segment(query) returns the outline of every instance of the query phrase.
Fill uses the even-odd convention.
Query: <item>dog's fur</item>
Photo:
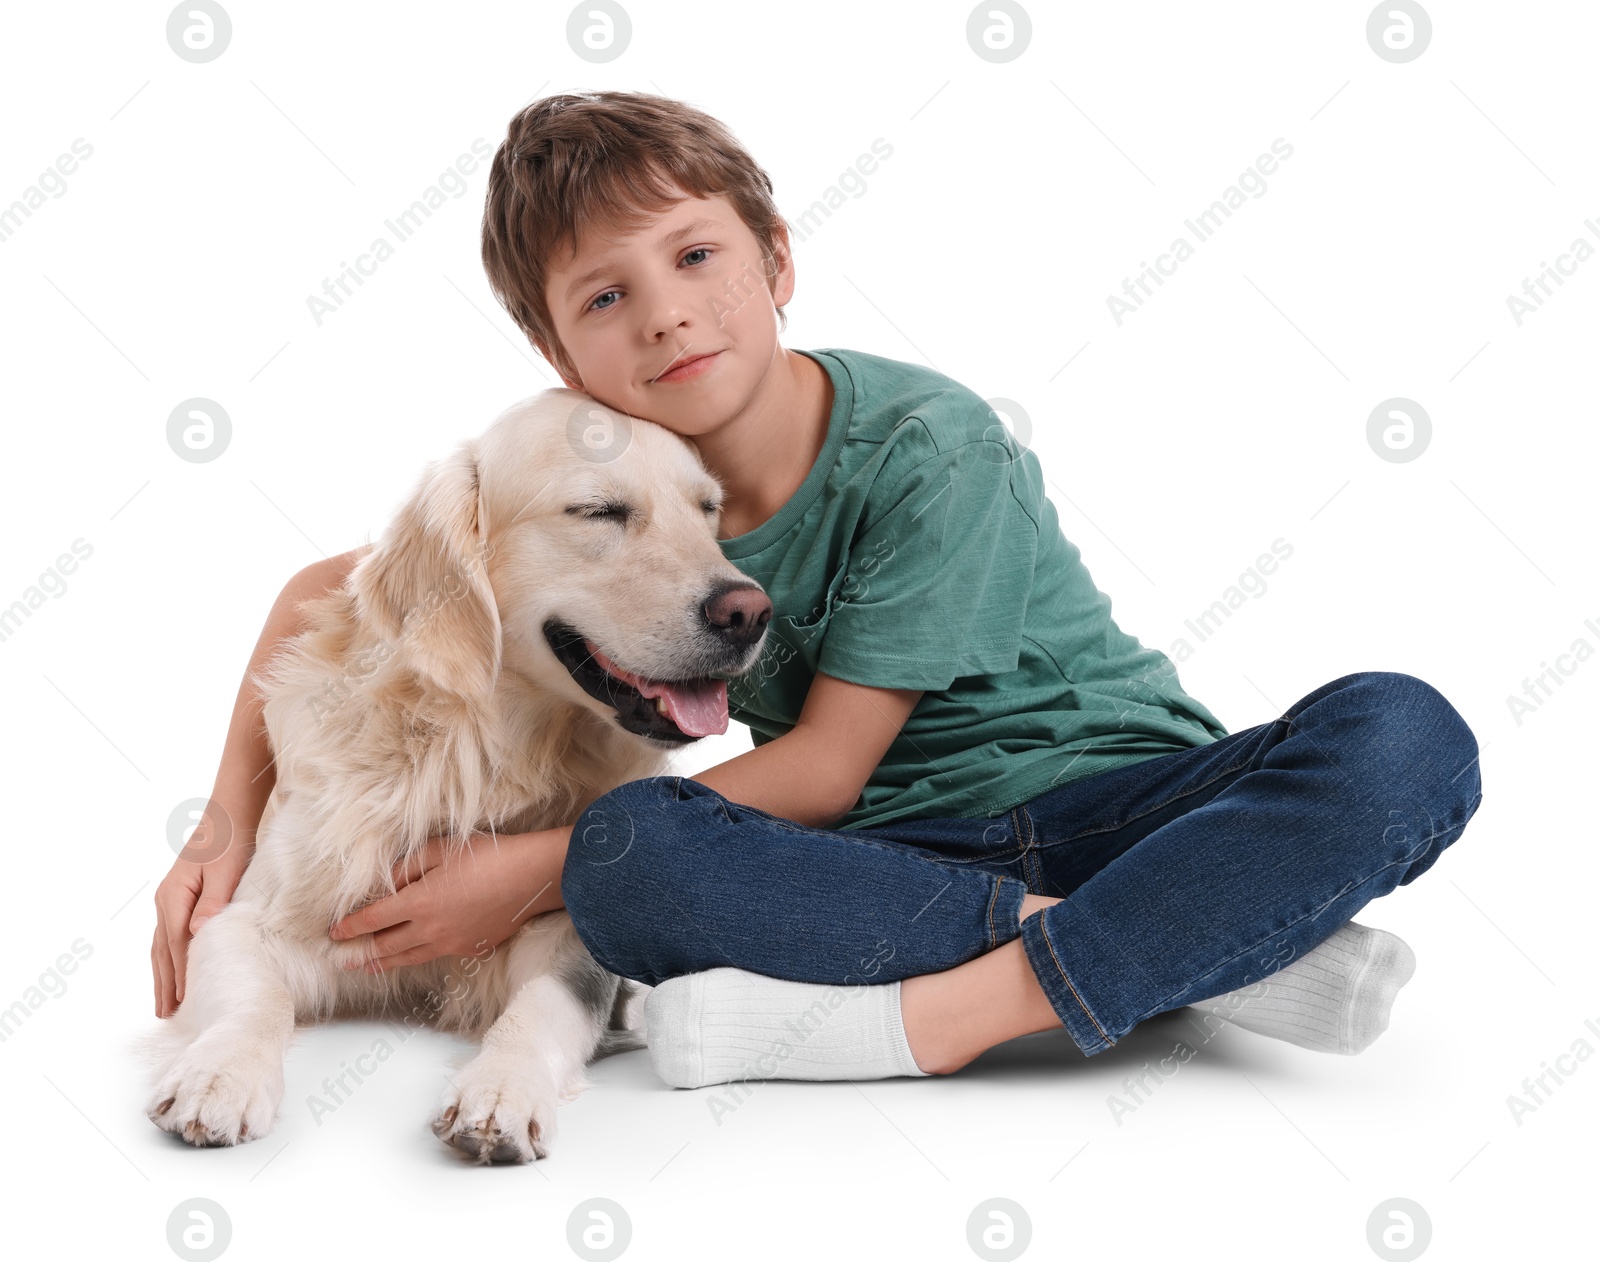
[[[691,739],[637,695],[611,706],[591,663],[588,690],[545,628],[577,630],[623,668],[654,680],[729,679],[754,665],[762,640],[736,646],[709,631],[704,605],[714,592],[755,587],[725,559],[715,539],[722,491],[689,444],[661,427],[616,413],[574,390],[551,389],[506,409],[486,433],[427,470],[412,496],[341,588],[301,607],[308,623],[258,677],[278,782],[233,902],[199,929],[189,948],[185,1000],[146,1044],[156,1072],[147,1111],[156,1125],[200,1147],[259,1138],[271,1128],[284,1091],[283,1061],[295,1024],[345,1014],[395,1014],[483,1039],[478,1055],[452,1078],[432,1127],[437,1135],[480,1161],[525,1161],[547,1154],[558,1104],[585,1089],[585,1065],[597,1055],[640,1046],[643,986],[606,972],[588,954],[564,910],[534,916],[497,948],[374,974],[340,965],[367,958],[363,941],[332,942],[328,928],[354,909],[394,891],[393,868],[437,835],[452,839],[452,854],[470,832],[521,833],[569,824],[595,799],[623,782],[663,773],[672,747]],[[637,511],[626,523],[580,515],[602,501],[623,501]]]

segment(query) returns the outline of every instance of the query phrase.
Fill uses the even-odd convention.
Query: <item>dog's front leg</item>
[[[294,1026],[294,1004],[276,963],[268,955],[262,934],[259,907],[235,902],[203,925],[190,944],[184,1002],[158,1037],[168,1051],[146,1111],[155,1125],[197,1146],[231,1145],[263,1136],[271,1128],[284,1091],[283,1061]]]
[[[555,1134],[557,1105],[581,1092],[586,1083],[584,1070],[603,1034],[616,993],[617,979],[603,970],[589,957],[564,911],[542,915],[522,928],[507,944],[507,1007],[486,1033],[479,1054],[452,1078],[432,1127],[436,1135],[481,1162],[525,1162],[546,1156]]]

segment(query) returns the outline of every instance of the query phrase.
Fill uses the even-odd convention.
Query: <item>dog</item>
[[[522,833],[571,824],[592,801],[622,783],[663,773],[672,751],[728,727],[727,684],[756,665],[773,609],[764,591],[725,559],[716,541],[724,490],[686,440],[566,388],[547,390],[505,409],[484,434],[428,468],[403,507],[337,590],[301,606],[307,625],[255,676],[278,777],[250,862],[230,904],[198,929],[189,948],[185,1000],[143,1048],[154,1063],[147,1114],[158,1127],[196,1146],[232,1145],[268,1134],[284,1092],[283,1060],[296,1024],[344,1015],[405,1015],[482,1041],[479,1053],[452,1078],[431,1129],[478,1163],[526,1162],[548,1155],[558,1104],[583,1092],[593,1058],[645,1046],[641,1013],[647,986],[608,973],[588,954],[564,909],[535,915],[490,953],[367,973],[363,944],[329,939],[330,925],[395,888],[394,867],[440,835],[454,858],[470,833]]]

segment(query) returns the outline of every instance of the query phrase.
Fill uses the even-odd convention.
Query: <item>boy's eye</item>
[[[608,290],[595,297],[588,306],[589,311],[603,311],[617,304],[612,302],[599,305],[603,299],[616,295],[621,291],[615,290]],[[697,247],[686,252],[682,261],[692,266],[701,266],[701,263],[690,263],[691,256],[702,255],[708,256],[714,252],[710,247]]]

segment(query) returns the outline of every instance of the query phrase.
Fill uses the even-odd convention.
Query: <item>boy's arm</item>
[[[258,826],[277,777],[262,718],[262,698],[249,679],[288,639],[305,629],[298,606],[337,587],[371,545],[306,566],[289,580],[275,602],[249,660],[235,702],[207,814],[155,894],[157,922],[151,949],[156,1013],[165,1018],[176,1008],[184,992],[188,941],[200,922],[227,906],[252,855]],[[207,855],[205,842],[227,842],[223,854]]]
[[[818,671],[814,677],[796,726],[781,737],[690,777],[736,802],[817,828],[830,828],[849,811],[922,695],[922,690],[888,689],[856,684]]]
[[[390,940],[382,945],[374,938],[372,970],[381,971],[501,943],[527,918],[563,907],[561,881],[574,823],[533,832],[484,838],[486,862],[455,869],[452,880],[430,880],[433,868],[442,865],[444,853],[433,846],[417,872],[408,871],[398,892],[351,913],[330,931],[337,941],[387,932]],[[795,727],[781,737],[690,777],[733,801],[816,828],[830,828],[848,812],[922,694],[921,690],[884,689],[856,684],[818,672]]]
[[[501,834],[470,850],[474,861],[481,852],[487,861],[456,868],[448,882],[430,878],[444,856],[432,843],[419,871],[407,871],[399,891],[351,913],[330,930],[336,941],[387,932],[391,940],[381,946],[374,938],[372,970],[381,971],[500,943],[528,918],[563,907],[561,882],[574,822],[528,834]],[[796,726],[781,737],[690,777],[733,801],[816,828],[831,828],[852,806],[923,692],[856,685],[819,672],[815,675]]]

